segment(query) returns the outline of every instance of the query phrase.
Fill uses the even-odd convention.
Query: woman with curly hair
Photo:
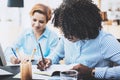
[[[60,6],[60,7],[56,9],[54,13],[55,13],[53,21],[55,26],[55,27],[60,28],[64,35],[64,37],[62,37],[59,43],[52,54],[47,58],[45,59],[45,63],[47,64],[43,64],[41,60],[40,62],[39,60],[38,69],[43,70],[44,68],[48,68],[51,64],[56,64],[60,61],[58,60],[64,59],[65,64],[78,64],[72,67],[72,69],[74,69],[78,71],[78,78],[82,78],[86,80],[103,79],[107,79],[111,80],[112,79],[119,80],[120,78],[120,66],[112,67],[111,68],[111,63],[114,62],[120,65],[120,44],[113,35],[110,34],[103,31],[102,28],[102,24],[101,26],[102,19],[100,14],[100,10],[98,8],[95,4],[93,4],[91,0],[64,0],[64,1]]]

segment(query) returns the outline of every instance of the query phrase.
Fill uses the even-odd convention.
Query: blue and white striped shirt
[[[51,54],[48,58],[50,58],[52,61],[52,63],[58,63],[60,59],[64,58],[65,63],[68,64],[75,64],[75,63],[79,64],[79,63],[87,66],[93,68],[95,68],[95,77],[97,78],[99,78],[104,79],[102,78],[110,79],[112,77],[118,80],[119,78],[120,80],[120,66],[111,68],[108,66],[110,66],[110,62],[112,61],[117,63],[120,64],[120,44],[116,39],[115,37],[110,34],[106,33],[102,31],[101,30],[97,38],[89,40],[80,41],[82,40],[80,40],[76,42],[71,42],[66,39],[67,38],[62,37],[59,43],[54,51],[55,52]]]

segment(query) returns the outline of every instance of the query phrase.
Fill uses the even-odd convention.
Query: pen
[[[13,48],[12,49],[11,47],[12,51],[16,57],[17,58],[18,58],[16,54],[16,53]]]
[[[32,58],[33,58],[36,51],[36,49],[33,49],[31,56],[30,56],[29,60],[31,63]]]
[[[39,46],[42,58],[43,63],[45,64],[45,61],[43,55],[42,49],[40,44],[39,42]]]

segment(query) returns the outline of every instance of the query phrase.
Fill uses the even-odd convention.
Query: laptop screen
[[[7,64],[5,58],[2,48],[1,43],[0,46],[0,66],[5,66]]]

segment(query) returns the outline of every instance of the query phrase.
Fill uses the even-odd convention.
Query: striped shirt
[[[66,39],[67,38],[62,37],[59,43],[54,51],[55,52],[48,57],[49,58],[52,60],[52,63],[58,63],[60,59],[64,58],[65,63],[68,64],[82,64],[92,68],[95,68],[95,77],[97,78],[104,79],[102,78],[110,79],[111,77],[118,80],[119,78],[120,80],[120,66],[116,67],[114,67],[110,68],[110,65],[111,61],[115,62],[119,64],[120,64],[120,44],[116,39],[115,37],[110,34],[106,33],[102,31],[100,31],[99,35],[94,39],[81,41],[81,40],[75,42],[71,42]]]

